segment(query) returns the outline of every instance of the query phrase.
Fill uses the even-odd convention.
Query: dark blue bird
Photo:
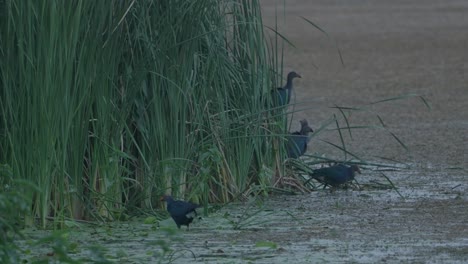
[[[275,103],[275,106],[283,106],[287,104],[289,104],[291,97],[291,92],[293,88],[293,79],[296,78],[301,78],[301,76],[295,72],[293,71],[292,71],[288,73],[287,77],[287,81],[285,86],[272,91],[272,95]]]
[[[188,202],[183,201],[175,200],[169,195],[164,195],[161,199],[161,201],[166,201],[167,205],[167,210],[179,229],[180,229],[181,225],[186,225],[189,231],[189,225],[197,215],[196,208],[200,207],[200,205]]]
[[[300,121],[301,127],[300,131],[297,131],[288,136],[287,151],[288,158],[297,158],[301,156],[306,152],[307,148],[307,144],[309,140],[308,134],[314,131],[313,130],[308,124],[308,121],[304,119]]]
[[[337,187],[353,180],[355,176],[355,172],[361,173],[360,169],[357,165],[353,165],[349,166],[342,164],[338,164],[329,167],[317,169],[313,171],[310,175],[313,179],[315,179],[321,183],[332,186],[333,187]]]

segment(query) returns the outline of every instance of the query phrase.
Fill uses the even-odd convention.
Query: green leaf
[[[275,249],[277,248],[277,244],[273,242],[269,241],[260,241],[255,244],[255,247],[265,247]]]
[[[158,222],[157,218],[153,216],[152,216],[145,218],[144,223],[145,224],[154,224]]]

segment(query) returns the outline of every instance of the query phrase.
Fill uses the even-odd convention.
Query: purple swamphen
[[[301,156],[306,152],[307,148],[307,144],[309,140],[308,134],[314,131],[313,130],[308,124],[308,121],[304,119],[300,121],[301,127],[300,131],[297,131],[288,136],[287,141],[288,139],[287,146],[287,154],[288,158],[297,158]]]
[[[283,106],[287,104],[289,104],[291,97],[291,92],[293,88],[293,79],[296,78],[301,78],[301,76],[295,72],[293,71],[292,71],[288,73],[287,77],[287,81],[285,86],[272,91],[273,99],[274,97],[275,106]]]
[[[197,215],[196,208],[200,207],[200,205],[184,201],[174,200],[170,195],[164,195],[161,199],[161,201],[166,201],[167,205],[167,210],[179,229],[182,225],[186,225],[189,231],[189,225]]]
[[[353,165],[349,166],[342,164],[337,164],[332,166],[324,168],[316,169],[310,174],[311,178],[315,179],[321,183],[332,186],[333,187],[337,187],[353,180],[355,176],[355,172],[361,173],[360,169],[357,165]],[[305,182],[306,185],[310,179]]]

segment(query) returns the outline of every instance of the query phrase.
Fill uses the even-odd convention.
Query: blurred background
[[[350,1],[319,1],[315,0],[271,1],[263,0],[261,4],[265,24],[273,27],[277,18],[279,31],[296,46],[284,44],[284,69],[293,69],[303,75],[295,87],[297,108],[309,108],[294,114],[295,121],[306,117],[313,128],[324,121],[334,112],[331,106],[357,107],[364,106],[369,110],[380,115],[388,129],[393,132],[406,144],[410,152],[400,147],[391,135],[383,131],[370,132],[354,130],[354,139],[349,142],[354,150],[370,159],[374,156],[381,156],[443,168],[454,166],[468,166],[468,35],[466,31],[468,27],[468,3],[462,0],[444,1],[368,1],[364,0]],[[371,113],[355,112],[349,117],[352,125],[379,124],[378,120]],[[430,103],[430,111],[418,97],[373,105],[369,103],[410,94],[422,95]],[[313,138],[308,151],[329,153],[336,150]],[[304,19],[309,19],[327,33],[320,32]],[[333,137],[333,133],[323,133],[319,138]],[[341,52],[344,64],[340,61],[338,48]]]

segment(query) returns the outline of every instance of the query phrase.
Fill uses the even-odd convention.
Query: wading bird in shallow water
[[[293,79],[296,78],[301,78],[301,76],[292,70],[289,74],[288,72],[286,85],[283,87],[278,88],[272,91],[273,101],[274,99],[275,105],[276,106],[283,106],[287,104],[289,104],[291,97],[293,86]]]
[[[355,176],[355,172],[361,173],[360,169],[357,165],[353,165],[349,166],[342,164],[338,164],[329,167],[317,169],[313,171],[310,175],[311,179],[315,179],[321,183],[332,186],[333,187],[337,187],[353,180]],[[310,180],[310,179],[305,182],[306,185]]]
[[[166,201],[167,205],[167,210],[179,229],[180,229],[181,225],[186,225],[189,231],[189,225],[197,215],[196,208],[200,207],[200,205],[188,202],[178,200],[174,200],[171,196],[167,195],[163,195],[160,201]]]
[[[287,151],[288,158],[297,158],[301,156],[306,152],[307,148],[307,144],[309,140],[308,134],[314,131],[313,130],[308,124],[308,121],[305,119],[302,120],[300,120],[301,127],[300,131],[295,132],[288,136]]]

